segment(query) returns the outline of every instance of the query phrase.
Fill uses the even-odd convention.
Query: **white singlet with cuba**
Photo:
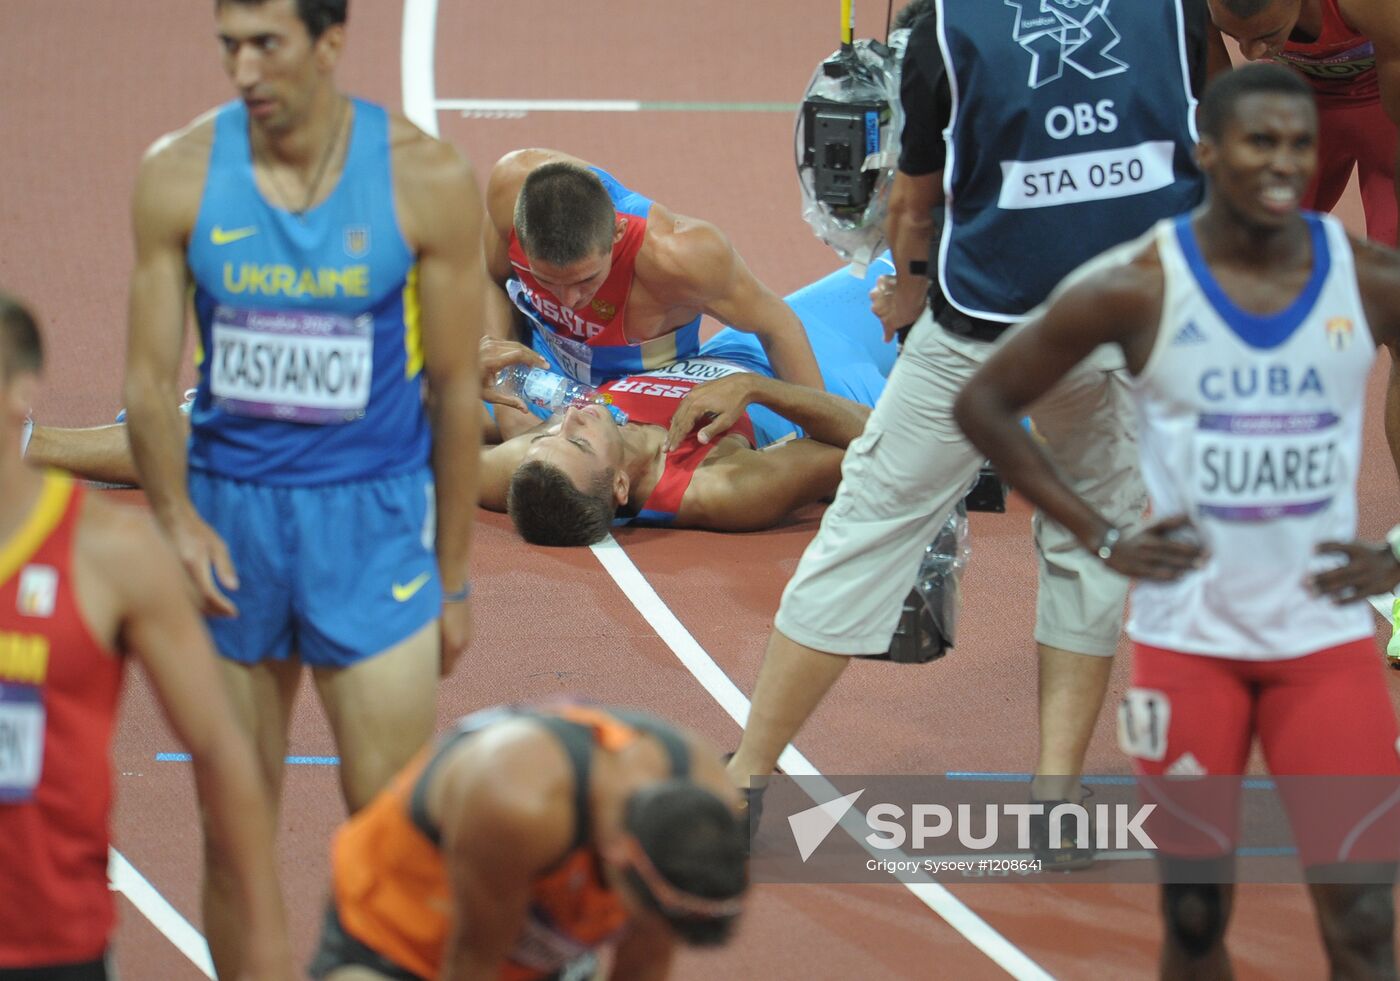
[[[1308,214],[1314,270],[1299,296],[1285,309],[1268,317],[1249,314],[1230,302],[1201,257],[1188,218],[1160,223],[1155,237],[1164,273],[1163,311],[1157,339],[1145,369],[1132,385],[1138,408],[1143,473],[1155,516],[1189,514],[1209,554],[1205,566],[1173,583],[1140,583],[1134,586],[1128,632],[1137,642],[1184,652],[1240,659],[1282,660],[1373,635],[1369,609],[1364,602],[1338,606],[1309,592],[1307,578],[1339,563],[1340,557],[1317,555],[1319,542],[1353,540],[1357,529],[1356,485],[1361,453],[1365,390],[1375,348],[1355,282],[1354,257],[1342,226],[1330,217]]]

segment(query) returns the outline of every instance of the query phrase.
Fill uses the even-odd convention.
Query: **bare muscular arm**
[[[141,163],[133,205],[136,261],[130,284],[128,343],[124,390],[133,458],[154,513],[169,536],[184,567],[200,592],[205,613],[231,616],[237,609],[220,588],[237,589],[237,577],[224,542],[196,513],[187,490],[186,428],[179,414],[178,370],[185,327],[185,296],[188,280],[184,251],[198,213],[211,139],[212,123],[197,123],[192,129],[157,144]]]
[[[106,483],[137,486],[140,481],[131,453],[126,425],[114,424],[100,427],[73,429],[36,426],[25,458],[33,467],[62,469],[84,479]]]
[[[872,295],[872,309],[882,322],[887,341],[893,339],[897,331],[911,324],[921,315],[927,301],[930,277],[910,272],[910,262],[927,262],[937,225],[934,218],[934,209],[943,202],[942,170],[929,174],[915,176],[897,170],[891,191],[890,208],[886,223],[886,235],[896,272],[894,277],[881,277]]]
[[[695,307],[722,323],[758,337],[777,376],[787,382],[823,390],[824,383],[802,323],[790,306],[755,277],[724,234],[714,224],[675,215],[666,230],[648,228],[648,257],[647,282],[650,289],[671,306]]]
[[[737,449],[698,468],[683,498],[675,526],[732,532],[758,531],[774,526],[802,506],[832,497],[839,484],[844,450],[810,439],[797,439],[765,450]]]
[[[683,398],[673,415],[665,446],[667,450],[678,444],[699,425],[698,440],[705,443],[735,424],[750,403],[766,406],[800,427],[815,441],[844,450],[863,429],[870,412],[868,407],[831,393],[789,383],[754,373],[740,373],[699,385]]]
[[[444,952],[442,981],[493,981],[500,977],[509,954],[525,927],[534,879],[564,854],[573,831],[572,780],[561,750],[546,736],[523,735],[502,740],[499,728],[480,737],[493,740],[494,746],[467,747],[443,765],[430,792],[430,813],[437,817],[453,900],[453,919]]]
[[[176,559],[145,513],[115,506],[94,495],[87,499],[77,540],[79,594],[90,617],[96,608],[104,640],[139,659],[177,740],[192,754],[195,780],[205,824],[206,847],[223,858],[219,864],[233,875],[242,928],[240,950],[220,950],[223,957],[242,957],[237,977],[294,978],[274,857],[274,818],[249,740],[236,721],[219,676],[212,642],[187,594],[187,584]],[[227,971],[231,963],[225,958],[219,966]]]
[[[1356,29],[1370,38],[1374,46],[1381,101],[1388,117],[1400,128],[1400,8],[1388,0],[1344,0],[1340,8],[1348,22]],[[1400,350],[1394,342],[1389,342],[1392,362],[1387,391],[1385,414],[1385,430],[1393,462],[1400,474],[1400,372],[1395,359]],[[1398,142],[1393,177],[1398,208],[1400,208],[1400,144]]]
[[[414,132],[395,148],[395,192],[418,263],[424,368],[431,393],[430,408],[433,431],[432,457],[437,505],[437,557],[445,593],[455,593],[467,584],[481,435],[479,347],[488,284],[482,248],[483,208],[470,165],[450,146]],[[464,601],[444,604],[442,645],[445,671],[468,642],[470,623]]]

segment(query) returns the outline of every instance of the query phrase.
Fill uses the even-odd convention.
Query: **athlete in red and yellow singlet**
[[[102,958],[115,915],[107,880],[108,819],[113,796],[107,750],[121,683],[123,662],[92,636],[77,606],[73,576],[75,531],[84,493],[67,476],[47,475],[40,498],[16,533],[0,547],[0,925],[0,968],[82,963]]]

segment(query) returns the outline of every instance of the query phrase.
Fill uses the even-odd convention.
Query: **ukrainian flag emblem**
[[[368,226],[362,225],[344,227],[344,248],[347,255],[351,258],[361,258],[369,252],[370,244],[370,230]]]

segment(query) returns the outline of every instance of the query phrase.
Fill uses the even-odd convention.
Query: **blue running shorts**
[[[309,666],[344,667],[386,650],[416,633],[440,615],[442,593],[435,553],[436,515],[433,476],[427,468],[413,473],[334,485],[282,486],[245,482],[191,470],[189,480],[195,510],[225,539],[241,585],[228,594],[241,612],[234,618],[209,618],[207,622],[221,655],[244,665],[296,656]]]

